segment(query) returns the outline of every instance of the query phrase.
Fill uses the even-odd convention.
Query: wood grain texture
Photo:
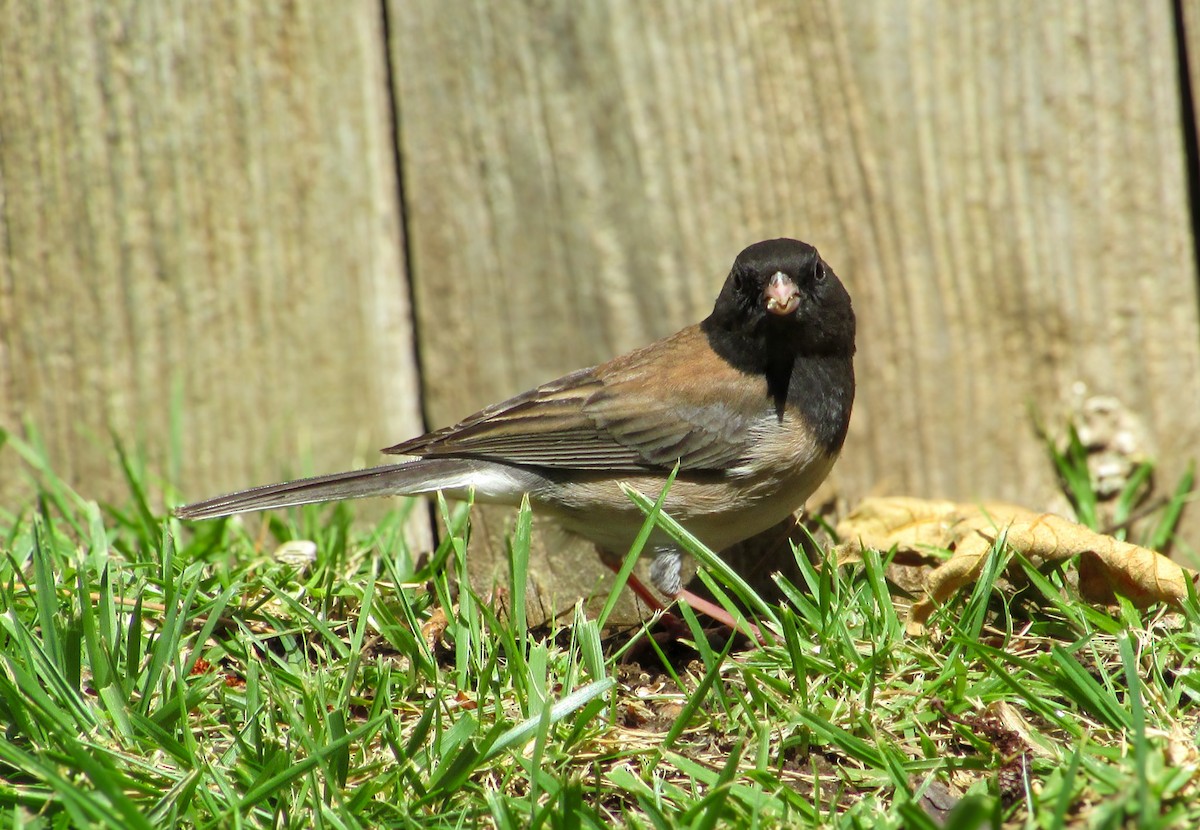
[[[904,469],[891,491],[1042,503],[1053,482],[1028,425],[1027,406],[1053,417],[1075,383],[1095,394],[1114,395],[1146,421],[1168,478],[1176,476],[1195,445],[1198,382],[1196,272],[1193,260],[1170,4],[1091,3],[1065,4],[1049,16],[1043,4],[974,5],[946,15],[932,4],[914,6],[905,17],[848,19],[845,29],[861,33],[865,47],[859,69],[865,118],[887,142],[872,153],[878,190],[886,194],[891,223],[880,222],[875,244],[892,271],[868,286],[868,303],[892,311],[881,318],[888,366],[899,374],[883,432],[910,436],[920,472]],[[872,479],[885,482],[892,477],[885,466]]]
[[[1166,482],[1179,474],[1200,438],[1200,336],[1170,3],[1083,3],[788,3],[757,0],[712,4],[391,2],[413,264],[431,425],[447,424],[489,402],[640,344],[704,316],[737,250],[757,239],[788,234],[815,243],[848,285],[860,315],[859,398],[836,484],[847,498],[874,492],[1046,504],[1058,489],[1029,415],[1031,405],[1053,422],[1078,393],[1114,395],[1145,422]]]
[[[861,322],[858,403],[835,485],[848,499],[870,492],[1045,504],[1057,488],[1027,414],[1031,403],[1053,418],[1077,386],[1116,397],[1144,422],[1167,482],[1193,457],[1200,427],[1200,334],[1171,4],[1098,0],[1069,4],[745,0],[713,3],[386,0],[389,43],[377,3],[252,4],[0,3],[0,378],[0,425],[15,429],[27,417],[43,432],[57,470],[91,497],[120,491],[108,433],[144,447],[151,462],[196,497],[296,472],[336,470],[420,431],[385,60],[391,54],[425,405],[433,427],[558,375],[640,345],[705,316],[735,253],[757,239],[787,234],[815,243],[852,292]],[[598,584],[589,554],[567,552],[545,533],[540,575],[565,601]],[[480,573],[498,572],[508,511],[478,534]],[[20,492],[13,452],[0,452],[0,500]],[[180,451],[169,453],[172,401],[178,399]]]
[[[370,3],[210,4],[5,2],[0,39],[0,425],[17,430],[26,418],[42,432],[57,471],[90,498],[124,493],[112,456],[110,433],[142,448],[153,470],[163,470],[193,498],[299,473],[377,460],[376,448],[421,430],[408,294],[403,264],[384,44],[378,7]],[[12,450],[0,454],[0,499],[19,499],[21,480]],[[182,447],[170,451],[173,430]]]

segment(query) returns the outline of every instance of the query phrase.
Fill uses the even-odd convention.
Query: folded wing
[[[763,381],[735,370],[707,349],[702,335],[693,327],[665,340],[598,367],[580,370],[483,410],[457,424],[388,448],[383,452],[432,458],[439,457],[480,458],[520,465],[593,471],[621,471],[670,470],[677,462],[686,471],[723,471],[742,462],[756,434],[755,426],[772,417],[773,410]]]

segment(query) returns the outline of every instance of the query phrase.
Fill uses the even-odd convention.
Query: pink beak
[[[774,274],[763,291],[763,296],[766,301],[766,308],[768,312],[776,315],[783,316],[794,312],[798,306],[800,301],[798,287],[792,279],[781,271]]]

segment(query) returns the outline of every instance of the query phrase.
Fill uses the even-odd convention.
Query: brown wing
[[[475,457],[526,465],[601,471],[635,471],[675,466],[692,471],[725,469],[744,459],[753,437],[751,428],[774,415],[764,380],[737,371],[714,354],[696,326],[594,368],[578,371],[483,410],[457,424],[383,450],[387,453],[434,457]]]

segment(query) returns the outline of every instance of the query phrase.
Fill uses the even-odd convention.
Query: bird
[[[781,237],[752,243],[737,255],[707,318],[674,334],[595,366],[575,371],[483,409],[454,424],[386,448],[383,453],[412,457],[399,463],[255,487],[176,508],[180,519],[200,520],[274,508],[370,496],[442,493],[448,498],[518,506],[526,496],[536,514],[547,515],[568,532],[594,543],[604,563],[616,572],[646,518],[621,485],[657,495],[674,472],[662,509],[709,548],[718,552],[778,524],[795,513],[831,471],[846,439],[854,397],[855,316],[848,290],[812,244]],[[648,542],[650,582],[669,599],[684,598],[695,608],[733,626],[728,613],[684,590],[689,557],[675,541],[657,529]],[[633,575],[627,584],[654,609],[665,605]]]

